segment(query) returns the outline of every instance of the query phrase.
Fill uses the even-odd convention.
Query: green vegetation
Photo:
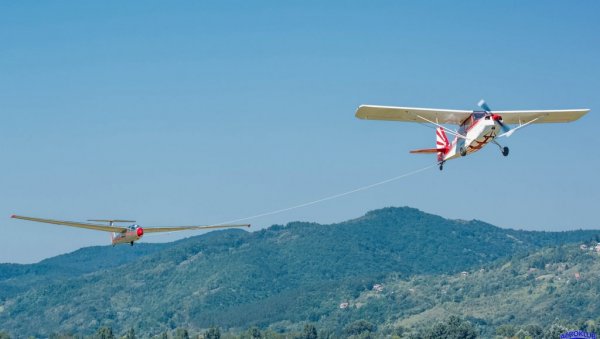
[[[430,333],[488,337],[528,332],[533,337],[555,325],[579,328],[600,314],[595,297],[600,291],[597,273],[600,268],[600,258],[595,252],[579,250],[578,243],[597,240],[599,231],[533,232],[501,229],[482,222],[449,220],[408,208],[388,208],[367,213],[360,218],[333,225],[295,222],[251,233],[240,230],[221,231],[158,246],[151,245],[89,248],[33,265],[0,265],[0,329],[19,336],[48,337],[54,333],[75,333],[86,336],[98,335],[103,327],[127,337],[186,338],[201,334],[215,338],[277,338],[281,337],[320,338],[351,336],[357,338],[388,336],[407,338]],[[382,284],[382,291],[373,290],[373,284]],[[349,307],[339,308],[344,301]]]
[[[115,337],[112,331],[112,328],[108,327],[101,327],[97,332],[95,336],[95,339],[115,339]]]
[[[462,319],[456,316],[450,316],[448,320],[443,322],[438,323],[431,328],[423,332],[422,335],[424,339],[437,339],[441,338],[452,339],[473,339],[477,338],[477,332],[473,325],[469,322]]]
[[[306,324],[303,331],[302,335],[301,335],[296,338],[301,339],[317,339],[318,337],[318,335],[317,330],[315,326],[311,324]]]
[[[212,326],[209,330],[204,333],[204,338],[207,339],[220,339],[221,337],[220,329],[218,327]]]
[[[173,244],[152,244],[142,243],[130,248],[123,246],[99,246],[83,248],[73,252],[44,260],[36,264],[23,265],[17,264],[0,264],[0,301],[8,297],[43,284],[56,283],[72,278],[80,277],[86,274],[114,268],[136,261],[138,258],[158,252]]]
[[[406,279],[393,277],[381,282],[384,287],[383,291],[364,291],[358,297],[348,300],[349,306],[345,311],[349,315],[360,317],[368,316],[378,324],[380,332],[392,333],[398,328],[419,332],[447,315],[458,315],[470,321],[485,338],[496,334],[510,338],[520,331],[529,333],[534,336],[540,333],[539,327],[548,328],[560,318],[558,325],[580,329],[596,329],[595,321],[600,313],[600,306],[597,302],[597,296],[600,291],[600,256],[595,251],[581,250],[576,244],[543,249],[529,255],[519,255],[479,268],[452,275],[416,275]]]
[[[361,319],[353,322],[347,326],[344,330],[344,334],[349,337],[353,336],[357,336],[361,335],[365,333],[372,333],[376,331],[376,326],[373,324],[365,320]]]

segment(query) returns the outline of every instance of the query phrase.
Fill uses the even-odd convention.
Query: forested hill
[[[304,322],[323,322],[337,310],[340,300],[355,298],[375,283],[393,276],[402,279],[425,274],[430,275],[453,274],[465,270],[473,270],[500,260],[506,260],[520,253],[533,252],[545,247],[575,242],[587,242],[600,239],[598,231],[532,232],[502,229],[479,221],[450,220],[409,208],[387,208],[366,213],[363,217],[332,225],[298,222],[250,233],[240,230],[217,231],[168,244],[156,245],[89,248],[33,265],[0,265],[0,314],[0,330],[27,335],[46,336],[54,332],[91,333],[104,324],[118,331],[133,327],[140,333],[151,334],[178,327],[204,328],[215,324],[225,328],[245,328],[253,325],[264,327],[276,324],[285,328]],[[131,255],[135,260],[121,259],[108,266],[101,259],[114,250],[118,251],[120,259]],[[336,321],[338,331],[350,319]],[[85,262],[85,270],[80,267],[76,262]]]

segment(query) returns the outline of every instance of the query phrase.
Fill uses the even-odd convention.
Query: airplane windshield
[[[472,124],[473,120],[473,116],[472,115],[470,116],[462,122],[461,127],[460,125],[460,130],[463,131],[467,130]]]
[[[465,131],[469,129],[474,123],[480,119],[484,118],[487,114],[484,112],[473,112],[468,118],[463,121],[460,127],[460,131]]]
[[[476,121],[477,120],[485,117],[486,114],[483,112],[477,112],[473,113],[473,117]]]

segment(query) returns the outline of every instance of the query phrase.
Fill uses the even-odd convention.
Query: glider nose
[[[143,228],[139,227],[138,227],[136,231],[138,237],[144,236],[143,235],[144,233]]]
[[[502,121],[502,116],[498,114],[492,114],[492,119],[495,121],[500,121],[498,120]]]

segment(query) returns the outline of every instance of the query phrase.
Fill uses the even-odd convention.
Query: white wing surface
[[[524,124],[529,122],[536,123],[563,123],[575,121],[590,111],[589,109],[569,109],[567,110],[539,110],[517,111],[492,111],[492,113],[502,116],[502,121],[507,124]],[[538,120],[533,121],[534,119]]]
[[[224,228],[250,227],[250,224],[239,224],[235,225],[219,225],[197,226],[183,226],[161,227],[144,227],[144,232],[147,233],[169,232],[189,230],[217,229]]]
[[[88,223],[77,222],[56,220],[50,219],[37,218],[15,215],[10,216],[13,218],[31,221],[45,223],[75,227],[96,230],[101,231],[121,233],[127,231],[127,229],[122,227],[118,227],[103,225]]]
[[[459,124],[472,114],[472,111],[464,110],[435,109],[429,108],[401,107],[383,106],[361,105],[356,112],[356,117],[361,119],[374,120],[402,121],[405,122],[425,122],[428,120],[440,124]]]

